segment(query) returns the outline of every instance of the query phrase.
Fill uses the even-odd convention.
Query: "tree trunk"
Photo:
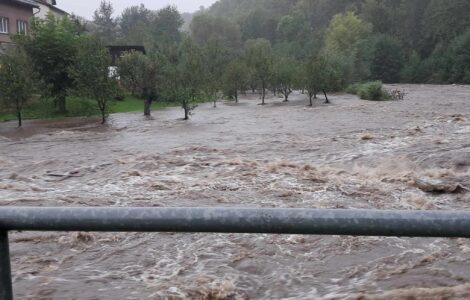
[[[329,104],[331,102],[329,100],[326,92],[324,88],[323,91],[325,98],[325,104]]]
[[[106,123],[106,113],[104,109],[101,110],[102,121],[101,123],[102,125]]]
[[[217,108],[217,99],[215,98],[213,102],[213,108]]]
[[[288,97],[289,95],[287,90],[284,90],[284,102],[288,102]]]
[[[309,94],[309,102],[311,103],[308,105],[312,107],[313,106],[313,102],[312,99],[313,95]]]
[[[189,118],[189,113],[188,109],[187,104],[185,104],[184,109],[185,113],[185,117],[184,120],[188,120]]]
[[[144,116],[149,117],[151,116],[151,106],[153,101],[152,100],[149,96],[145,101],[144,106]]]
[[[262,103],[260,104],[265,105],[265,88],[263,85],[262,92]]]
[[[60,96],[57,100],[58,112],[61,113],[65,113],[67,112],[66,107],[66,96],[64,95],[62,96]]]
[[[234,97],[235,95],[235,103],[238,103],[238,92],[236,89],[235,93]]]
[[[18,123],[18,127],[22,127],[22,115],[20,109],[17,113]]]

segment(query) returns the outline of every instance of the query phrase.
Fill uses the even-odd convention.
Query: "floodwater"
[[[332,95],[332,105],[325,105],[319,100],[313,108],[307,107],[306,97],[296,93],[288,104],[276,97],[269,98],[267,106],[259,106],[257,96],[249,95],[238,104],[222,103],[215,109],[209,104],[199,106],[188,123],[181,120],[183,112],[176,108],[153,112],[153,120],[146,120],[139,114],[112,114],[109,127],[101,127],[96,120],[27,121],[24,129],[14,129],[14,122],[0,124],[0,205],[33,206],[139,206],[170,207],[187,206],[405,209],[470,210],[470,86],[399,85],[408,93],[404,101],[380,102],[362,101],[351,95]],[[227,234],[105,233],[14,233],[10,235],[14,287],[17,299],[376,299],[470,299],[470,241],[466,239]],[[458,185],[459,189],[434,194],[419,187],[418,181]]]

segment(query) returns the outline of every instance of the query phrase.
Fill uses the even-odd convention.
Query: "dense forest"
[[[347,83],[375,79],[387,82],[430,83],[470,83],[470,20],[468,16],[470,1],[465,0],[260,0],[220,0],[207,9],[202,9],[193,16],[184,15],[184,19],[170,15],[177,12],[171,9],[154,12],[142,6],[130,7],[114,20],[106,9],[97,11],[93,22],[89,23],[90,30],[96,32],[108,43],[127,44],[145,44],[149,46],[169,39],[173,40],[179,35],[178,30],[187,29],[191,37],[201,46],[216,41],[228,49],[237,50],[243,49],[247,41],[261,38],[270,41],[274,55],[291,57],[300,61],[311,55],[326,55],[341,66],[344,76],[343,81]]]

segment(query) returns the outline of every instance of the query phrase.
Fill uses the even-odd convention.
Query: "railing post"
[[[10,261],[9,248],[8,231],[0,231],[0,300],[13,300],[13,295],[11,273],[11,268]]]

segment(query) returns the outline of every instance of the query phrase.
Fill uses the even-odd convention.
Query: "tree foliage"
[[[28,55],[32,60],[34,68],[39,74],[44,82],[49,93],[55,99],[59,112],[66,112],[66,98],[69,89],[72,85],[73,81],[69,71],[75,60],[80,39],[80,35],[75,25],[66,17],[57,19],[50,13],[47,18],[42,20],[38,19],[34,19],[32,23],[32,32],[30,36],[18,37],[17,41],[21,46],[25,48]]]
[[[17,117],[19,127],[22,127],[22,112],[25,105],[33,96],[37,90],[38,79],[32,66],[31,60],[27,54],[23,49],[19,48],[20,49],[10,49],[4,54],[0,56],[0,106],[14,111]]]
[[[106,118],[109,112],[109,102],[113,100],[117,89],[117,81],[114,74],[110,74],[109,67],[111,63],[111,58],[108,50],[102,45],[100,41],[94,38],[85,36],[81,38],[80,44],[77,55],[73,64],[70,69],[71,76],[74,80],[74,92],[79,95],[95,101],[101,114],[102,120],[102,124],[106,123]]]

